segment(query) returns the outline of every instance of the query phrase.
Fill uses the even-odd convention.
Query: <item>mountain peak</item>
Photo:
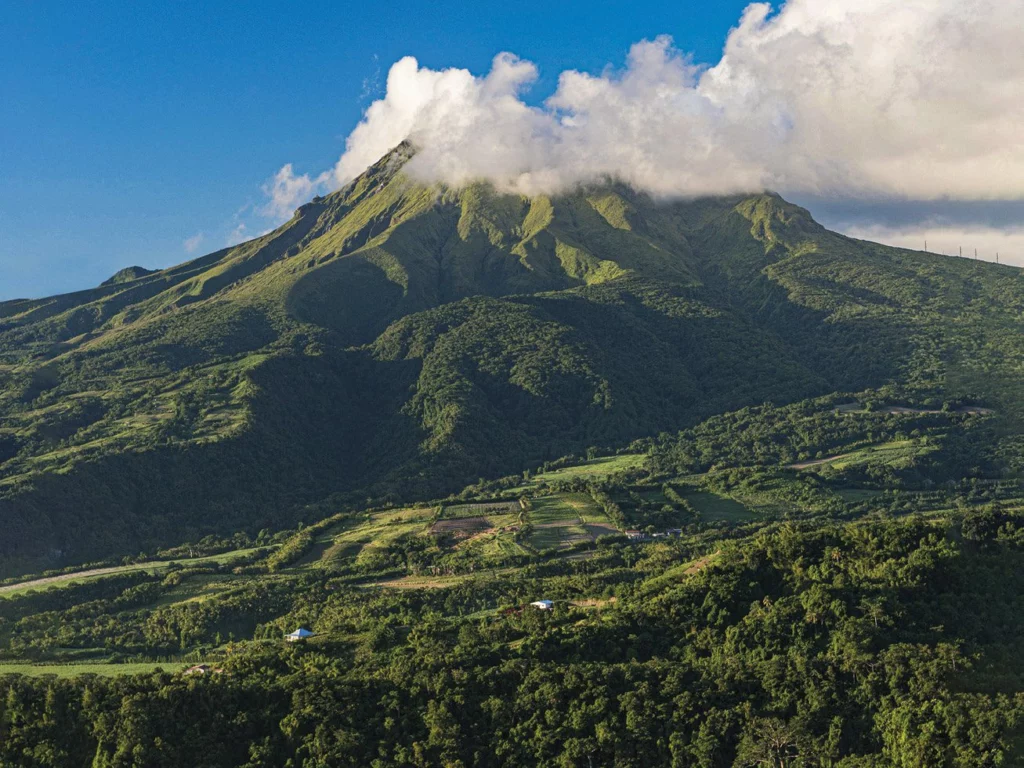
[[[120,270],[108,279],[102,282],[101,286],[117,285],[129,282],[154,273],[154,270],[150,270],[140,266],[130,266]]]

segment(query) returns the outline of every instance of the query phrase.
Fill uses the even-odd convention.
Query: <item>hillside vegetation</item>
[[[8,575],[146,551],[207,535],[276,530],[356,506],[442,497],[473,481],[536,469],[568,453],[607,452],[750,406],[872,389],[880,402],[934,409],[968,403],[999,414],[968,435],[971,477],[1016,477],[1020,462],[1023,277],[1013,268],[893,249],[832,234],[776,195],[662,203],[615,184],[550,198],[502,195],[481,184],[457,190],[413,184],[400,170],[411,149],[403,145],[346,188],[301,207],[288,223],[259,238],[163,271],[124,270],[98,288],[61,296],[0,303],[0,574]],[[676,454],[679,471],[703,471],[707,460]]]

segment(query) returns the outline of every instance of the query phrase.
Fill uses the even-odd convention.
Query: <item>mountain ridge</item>
[[[400,171],[410,149],[401,146],[343,189],[300,206],[290,220],[268,234],[180,265],[63,296],[0,303],[0,519],[18,533],[0,544],[4,570],[80,560],[131,546],[148,547],[208,531],[285,525],[351,499],[441,496],[479,477],[507,474],[590,446],[611,449],[736,408],[872,387],[909,388],[926,396],[999,396],[995,384],[1011,380],[1024,294],[1020,271],[862,243],[825,230],[804,210],[771,193],[662,203],[615,184],[532,198],[503,194],[482,183],[458,189],[417,184]],[[1000,406],[1013,419],[1015,401]]]

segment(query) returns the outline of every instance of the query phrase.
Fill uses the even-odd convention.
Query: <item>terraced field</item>
[[[361,520],[346,521],[339,529],[329,533],[329,545],[315,558],[314,566],[329,567],[333,562],[355,557],[357,561],[369,559],[395,541],[403,537],[418,535],[428,531],[434,518],[434,510],[430,508],[412,508],[369,513]]]
[[[593,480],[604,478],[626,471],[642,467],[647,458],[645,454],[624,454],[615,456],[597,458],[580,464],[534,475],[530,480],[514,490],[522,491],[537,487],[543,483],[550,483],[558,481],[566,481],[578,478]]]
[[[528,517],[533,529],[529,544],[539,551],[557,548],[565,548],[584,541],[592,540],[594,537],[585,525],[586,520],[582,513],[596,512],[597,507],[583,495],[554,495],[533,499]]]
[[[521,509],[519,501],[502,501],[498,502],[491,502],[445,506],[442,511],[441,517],[445,519],[452,518],[463,518],[496,515],[517,515]]]

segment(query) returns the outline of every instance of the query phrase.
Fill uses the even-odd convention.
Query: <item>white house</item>
[[[530,603],[530,605],[535,608],[539,610],[551,610],[553,607],[553,601],[549,600],[541,600]]]
[[[304,628],[299,628],[286,636],[286,640],[289,642],[296,642],[301,641],[313,636],[314,633]]]
[[[187,676],[194,675],[217,674],[222,674],[224,669],[211,667],[210,665],[204,664],[200,664],[188,668],[181,673]]]

